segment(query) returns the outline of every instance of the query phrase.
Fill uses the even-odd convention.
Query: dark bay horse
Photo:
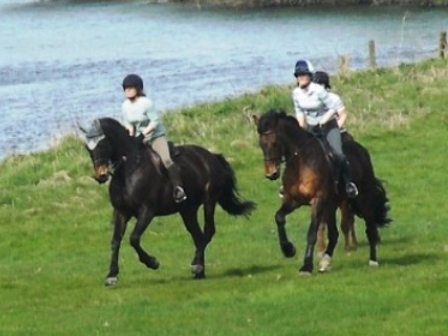
[[[287,215],[302,205],[311,205],[311,221],[308,232],[304,263],[300,270],[303,273],[311,273],[313,269],[313,254],[319,225],[326,223],[328,227],[328,238],[329,242],[319,268],[322,272],[328,270],[338,238],[338,232],[335,221],[336,208],[345,202],[346,207],[349,201],[351,211],[365,220],[366,226],[366,232],[370,247],[370,265],[378,265],[376,251],[376,244],[379,238],[378,229],[391,221],[387,217],[388,208],[388,200],[384,189],[380,180],[375,177],[368,153],[364,148],[355,142],[345,144],[344,149],[351,166],[354,180],[359,190],[359,194],[353,201],[348,199],[341,184],[335,185],[336,176],[332,161],[325,144],[310,133],[301,128],[295,118],[287,115],[282,111],[272,110],[260,117],[255,117],[259,139],[259,143],[263,153],[265,164],[265,174],[267,178],[273,180],[278,179],[280,175],[279,169],[283,158],[286,163],[283,179],[284,195],[280,209],[276,212],[275,217],[281,249],[286,257],[293,257],[296,251],[294,246],[288,239],[285,227]]]
[[[191,270],[195,278],[205,278],[205,249],[215,233],[214,213],[217,202],[227,213],[235,216],[242,215],[248,216],[255,207],[253,202],[242,200],[237,191],[234,171],[222,155],[214,154],[201,147],[192,145],[178,146],[173,159],[180,168],[184,186],[188,199],[181,203],[175,203],[171,184],[157,154],[128,135],[127,131],[118,121],[108,118],[94,120],[90,128],[85,132],[87,147],[93,163],[95,179],[100,183],[107,182],[109,175],[109,165],[114,167],[109,189],[110,198],[113,208],[114,229],[112,241],[112,253],[110,266],[105,285],[112,285],[116,283],[119,271],[118,260],[120,245],[128,222],[133,216],[137,219],[135,227],[130,237],[130,243],[137,253],[140,261],[151,269],[156,269],[160,266],[158,260],[146,252],[139,243],[142,235],[154,217],[180,213],[186,227],[194,242],[196,249],[191,265]],[[204,229],[200,227],[197,216],[198,208],[203,205],[205,222]]]

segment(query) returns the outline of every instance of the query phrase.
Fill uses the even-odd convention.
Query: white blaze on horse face
[[[265,175],[267,176],[271,176],[275,174],[276,174],[277,170],[276,163],[272,161],[266,161],[265,164]]]
[[[102,164],[100,165],[95,165],[94,170],[94,176],[97,178],[108,174],[108,167],[106,165]]]
[[[101,135],[101,136],[89,138],[86,139],[86,144],[89,150],[91,150],[91,151],[95,149],[101,140],[102,140],[106,137],[103,135]]]

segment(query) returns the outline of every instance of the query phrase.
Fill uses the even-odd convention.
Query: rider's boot
[[[178,168],[175,164],[173,164],[167,169],[169,178],[173,187],[173,194],[174,200],[176,203],[180,203],[185,200],[187,199],[187,197],[184,190],[182,186],[182,181],[180,176],[180,172]]]

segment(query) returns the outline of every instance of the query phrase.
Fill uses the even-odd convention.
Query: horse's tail
[[[372,191],[373,207],[374,212],[375,222],[378,227],[383,227],[392,221],[388,216],[388,212],[390,209],[387,196],[382,181],[376,178],[375,179],[373,185]]]
[[[254,202],[248,201],[243,200],[240,196],[237,189],[237,183],[235,174],[231,166],[223,156],[219,154],[215,154],[218,160],[224,169],[226,174],[223,189],[218,201],[222,208],[227,212],[232,215],[243,215],[247,217],[249,216],[251,212],[255,209],[256,205]]]

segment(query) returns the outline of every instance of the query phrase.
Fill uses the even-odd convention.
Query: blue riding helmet
[[[312,64],[307,60],[298,60],[295,65],[295,67],[294,76],[297,77],[301,75],[308,75],[312,77],[314,73],[314,68]]]

